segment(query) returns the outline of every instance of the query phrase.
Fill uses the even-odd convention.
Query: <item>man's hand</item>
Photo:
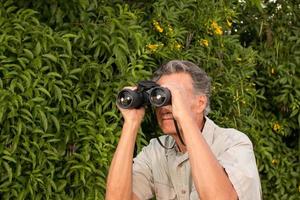
[[[145,108],[143,107],[137,109],[131,108],[133,109],[124,109],[118,106],[118,108],[122,114],[125,123],[131,122],[134,123],[141,123],[145,114]],[[122,89],[125,89],[136,90],[136,87],[126,87]]]
[[[169,89],[171,93],[172,97],[172,105],[171,105],[173,117],[174,117],[176,121],[180,122],[182,118],[183,119],[188,117],[192,119],[195,123],[199,123],[199,116],[202,116],[205,109],[206,103],[206,97],[203,95],[198,95],[194,92],[194,88],[192,87],[188,87],[188,85],[184,85],[179,82],[169,82],[162,85],[161,86]]]

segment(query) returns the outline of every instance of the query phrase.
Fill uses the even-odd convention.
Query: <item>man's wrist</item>
[[[136,120],[125,120],[123,126],[123,133],[124,131],[133,133],[137,134],[138,130],[140,126],[141,122],[140,122]]]
[[[197,121],[195,119],[190,113],[186,112],[182,112],[177,118],[176,121],[177,121],[181,124],[189,123],[193,123]]]

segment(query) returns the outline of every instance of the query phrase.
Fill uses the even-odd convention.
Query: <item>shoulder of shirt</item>
[[[224,128],[217,125],[211,120],[213,126],[215,131],[214,132],[214,140],[224,140],[231,141],[229,142],[233,144],[231,145],[240,144],[248,144],[252,146],[252,143],[248,136],[244,133],[236,129],[232,128]]]

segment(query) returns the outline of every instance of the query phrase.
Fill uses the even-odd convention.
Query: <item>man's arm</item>
[[[189,155],[189,159],[191,167],[193,180],[197,191],[201,199],[224,199],[229,200],[234,199],[234,200],[238,199],[237,194],[230,181],[222,166],[218,162],[210,148],[206,142],[200,131],[198,127],[191,117],[187,116],[181,116],[179,122],[183,131],[184,136],[187,149]]]
[[[124,120],[124,124],[122,130],[121,136],[116,150],[110,167],[107,181],[106,194],[106,200],[137,200],[138,198],[133,194],[132,185],[132,169],[134,148],[137,134],[139,129],[140,125],[145,113],[145,109],[143,107],[138,109],[125,109],[119,108],[123,116]],[[131,89],[136,89],[134,88],[128,88]]]
[[[126,200],[139,199],[132,193],[132,172],[133,154],[134,148],[137,132],[139,128],[139,125],[132,123],[125,123],[122,130],[122,134],[120,139],[110,167],[107,181],[106,196],[106,200],[117,200],[122,199]]]
[[[190,166],[191,166],[192,175],[195,186],[200,198],[204,200],[216,199],[221,200],[223,199],[228,200],[234,200],[238,199],[237,194],[224,169],[218,162],[209,146],[206,142],[200,130],[199,125],[201,117],[200,116],[204,117],[204,111],[207,100],[203,95],[195,95],[187,92],[187,89],[177,84],[171,83],[166,86],[171,90],[172,96],[172,109],[173,115],[179,124],[183,133],[184,138],[189,157]]]

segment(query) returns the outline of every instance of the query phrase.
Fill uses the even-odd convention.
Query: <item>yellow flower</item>
[[[214,29],[218,28],[220,26],[216,23],[218,22],[212,21],[211,27]]]
[[[271,74],[274,75],[275,73],[275,71],[273,67],[271,70]]]
[[[172,32],[174,31],[171,25],[168,25],[168,30],[170,33],[174,33]]]
[[[177,49],[177,50],[182,48],[182,45],[180,43],[176,42],[174,44],[174,48]]]
[[[157,44],[148,44],[146,47],[152,52],[154,52],[158,49],[159,45]]]
[[[223,34],[222,27],[221,27],[216,23],[218,22],[213,21],[212,22],[211,26],[214,31],[215,34],[218,35],[222,35]]]
[[[278,132],[281,128],[280,124],[277,122],[276,121],[273,125],[272,129],[276,132]]]
[[[220,27],[216,29],[215,30],[215,34],[218,35],[222,35],[223,33],[222,28]]]
[[[161,33],[163,32],[163,27],[162,29],[159,25],[158,27],[157,25],[156,30]]]
[[[153,25],[156,31],[160,32],[161,34],[164,30],[156,20],[153,20]]]
[[[272,163],[274,165],[279,163],[279,161],[275,159],[274,159],[273,158]]]
[[[231,21],[227,19],[226,21],[228,26],[228,27],[232,27],[232,22]]]
[[[208,47],[209,43],[208,40],[204,39],[201,39],[200,41],[200,45],[207,47]]]

